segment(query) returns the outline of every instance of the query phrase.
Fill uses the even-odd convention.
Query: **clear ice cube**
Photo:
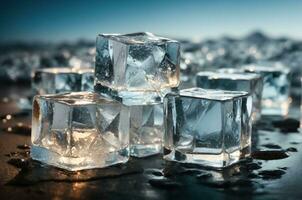
[[[150,33],[135,33],[131,34],[122,35],[114,34],[101,34],[97,37],[96,46],[96,63],[95,67],[96,85],[96,90],[102,93],[108,94],[111,96],[121,96],[124,98],[128,98],[132,96],[131,92],[136,92],[136,96],[142,98],[142,102],[156,102],[159,98],[163,97],[162,91],[165,91],[169,88],[177,87],[179,83],[180,44],[176,41],[156,36]]]
[[[220,168],[228,166],[239,161],[241,157],[246,157],[249,152],[251,141],[251,115],[252,101],[247,92],[235,91],[209,90],[198,88],[192,88],[183,90],[178,93],[171,93],[167,95],[164,100],[164,121],[165,127],[164,140],[164,159],[186,163],[194,163],[216,168]]]
[[[96,94],[88,92],[77,92],[75,93],[69,93],[53,95],[35,96],[33,104],[32,129],[32,139],[31,157],[35,160],[61,168],[73,171],[78,170],[94,168],[100,168],[120,163],[126,163],[129,157],[129,108],[116,101],[108,99]]]
[[[161,102],[157,104],[141,105],[128,105],[130,110],[130,152],[131,156],[140,157],[144,157],[160,153],[162,149],[163,131],[163,106]]]
[[[260,75],[251,73],[245,73],[235,69],[221,69],[216,72],[212,72],[208,71],[199,72],[196,77],[196,86],[206,89],[217,89],[235,91],[245,91],[251,94],[253,98],[253,112],[252,117],[254,122],[260,119],[261,107],[261,101],[263,86],[263,81]]]
[[[288,114],[289,106],[290,102],[289,98],[290,86],[290,70],[285,66],[278,63],[260,63],[258,64],[253,64],[244,66],[243,68],[246,72],[259,73],[263,78],[263,86],[262,101],[261,106],[262,104],[261,115],[277,115],[284,116]]]
[[[35,93],[40,95],[47,94],[52,94],[68,92],[89,91],[93,91],[94,79],[94,70],[89,68],[44,68],[42,69],[38,69],[33,72],[32,79],[32,87]]]

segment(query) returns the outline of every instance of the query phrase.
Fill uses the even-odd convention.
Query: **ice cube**
[[[93,91],[94,80],[93,79],[94,74],[94,70],[89,68],[44,68],[42,69],[38,69],[33,72],[32,79],[32,86],[35,93],[40,95],[47,94],[52,94],[68,92],[87,91]]]
[[[161,102],[156,104],[142,105],[128,105],[130,110],[130,150],[131,156],[140,157],[144,157],[160,153],[162,148],[163,130],[163,106]]]
[[[288,113],[290,101],[289,99],[290,77],[290,70],[285,66],[278,63],[271,63],[267,62],[265,63],[253,64],[244,66],[243,68],[246,72],[259,73],[263,78],[263,83],[262,103],[261,115],[275,115],[286,116]]]
[[[131,92],[136,92],[137,99],[142,98],[141,102],[156,102],[158,99],[163,97],[162,91],[165,91],[170,88],[177,87],[179,83],[180,44],[176,41],[156,36],[150,33],[135,33],[131,34],[122,35],[114,34],[101,34],[97,37],[96,46],[96,63],[95,67],[96,85],[95,87],[97,91],[112,96],[119,96],[125,98],[133,96]],[[146,93],[151,93],[150,95],[146,95]]]
[[[167,95],[164,100],[164,121],[165,125],[164,142],[164,159],[186,163],[193,163],[200,164],[216,168],[220,168],[228,166],[239,161],[242,156],[246,157],[242,153],[246,153],[246,149],[250,149],[251,141],[251,111],[252,105],[251,96],[246,92],[237,91],[209,90],[198,88],[192,88],[179,91],[179,93],[171,93]]]
[[[32,129],[32,142],[31,157],[35,160],[61,168],[73,171],[77,170],[95,168],[100,168],[119,163],[126,163],[129,157],[129,108],[116,101],[105,98],[97,94],[86,92],[77,92],[75,93],[70,93],[50,95],[35,96],[33,104]]]
[[[261,99],[263,87],[263,81],[260,75],[251,73],[245,73],[235,69],[221,69],[216,72],[205,71],[197,73],[196,82],[196,86],[206,89],[217,89],[235,91],[245,91],[251,94],[253,98],[253,121],[256,121],[260,119],[261,107]]]

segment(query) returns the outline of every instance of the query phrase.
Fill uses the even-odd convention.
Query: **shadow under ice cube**
[[[278,63],[262,63],[258,64],[254,64],[245,66],[243,68],[246,72],[259,73],[263,78],[263,87],[262,100],[261,107],[262,105],[261,114],[264,115],[275,115],[286,116],[288,113],[290,103],[289,99],[290,85],[290,70],[286,67]]]
[[[261,75],[257,74],[240,72],[235,70],[227,69],[221,69],[217,72],[213,72],[207,71],[199,72],[196,77],[196,86],[206,89],[217,89],[233,91],[246,91],[252,95],[253,103],[253,108],[252,117],[254,121],[260,120],[261,113],[261,101],[263,86],[263,81]]]
[[[247,92],[214,90],[206,90],[199,88],[184,89],[177,93],[171,93],[167,95],[164,100],[165,133],[164,136],[164,158],[168,160],[186,163],[194,163],[216,168],[220,168],[228,166],[239,161],[241,157],[248,156],[243,154],[250,153],[245,149],[250,149],[251,141],[251,115],[252,101]]]
[[[48,94],[52,94],[68,92],[89,91],[93,91],[94,85],[94,70],[89,68],[44,68],[42,69],[38,69],[34,71],[32,78],[32,86],[34,90],[35,94],[41,94],[39,95]]]
[[[176,41],[156,36],[150,33],[134,33],[132,34],[121,35],[115,34],[101,34],[97,37],[96,46],[96,62],[95,69],[96,83],[95,87],[96,91],[112,96],[117,96],[125,98],[134,98],[133,92],[135,92],[135,98],[137,102],[158,102],[170,88],[178,87],[179,81],[180,44]]]
[[[160,153],[162,149],[163,129],[163,106],[161,102],[156,104],[140,105],[128,105],[130,110],[130,150],[131,156],[139,157],[143,157],[152,155]]]
[[[31,157],[35,160],[61,168],[73,171],[78,170],[96,168],[100,168],[120,163],[124,163],[128,161],[129,155],[129,109],[120,103],[89,92],[77,92],[58,95],[53,95],[35,96],[33,104],[32,129],[32,142]]]

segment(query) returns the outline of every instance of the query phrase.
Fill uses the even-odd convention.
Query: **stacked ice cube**
[[[96,48],[96,62],[95,73],[97,90],[105,95],[115,96],[131,103],[135,101],[144,104],[155,102],[160,102],[164,93],[178,86],[179,82],[180,44],[176,41],[156,36],[150,33],[134,33],[125,35],[102,34],[97,37]]]
[[[95,91],[120,101],[129,106],[130,112],[130,151],[132,156],[143,157],[155,154],[160,153],[162,145],[163,129],[163,114],[162,101],[165,94],[179,85],[180,44],[176,41],[156,36],[150,33],[134,33],[125,35],[110,34],[102,34],[98,36],[96,44]]]
[[[76,69],[56,68],[37,70],[33,77],[33,87],[39,95],[34,98],[32,125],[32,150],[31,155],[33,159],[68,170],[77,170],[104,167],[119,163],[125,163],[128,159],[130,154],[138,157],[142,157],[160,153],[162,149],[163,131],[163,106],[162,102],[164,95],[179,85],[179,42],[155,36],[149,33],[135,33],[126,35],[99,35],[97,39],[96,52],[95,81],[94,92],[66,92],[86,90],[87,82],[91,83],[94,77],[90,71],[80,71]],[[53,95],[45,95],[50,92]]]
[[[250,155],[252,118],[260,118],[260,110],[270,113],[283,115],[285,111],[282,107],[284,102],[288,97],[288,71],[284,68],[256,68],[244,67],[240,70],[222,69],[215,72],[201,72],[197,74],[196,81],[198,88],[192,88],[178,91],[179,80],[180,44],[176,41],[156,36],[150,33],[135,33],[126,35],[114,34],[99,34],[96,43],[96,61],[94,73],[90,70],[84,70],[60,68],[37,70],[33,77],[33,86],[39,95],[34,98],[32,125],[32,158],[51,165],[70,170],[75,170],[106,167],[114,164],[127,162],[130,155],[137,157],[144,157],[160,153],[164,142],[164,158],[171,161],[190,163],[195,163],[218,168],[226,167]],[[281,104],[281,112],[275,105],[272,110],[268,110],[265,103],[268,99],[273,104],[277,103]],[[92,90],[92,82],[94,82],[93,92],[73,92],[75,91]],[[45,93],[60,93],[50,95]],[[262,107],[260,105],[262,95]]]

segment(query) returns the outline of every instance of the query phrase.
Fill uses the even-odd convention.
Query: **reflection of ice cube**
[[[119,116],[120,108],[113,105],[107,104],[109,105],[100,105],[98,106],[97,117],[97,122],[99,125],[101,129],[100,132],[108,131],[109,127],[112,126],[115,120],[119,120]]]
[[[109,146],[109,151],[113,151],[118,149],[121,148],[121,145],[118,138],[116,137],[114,133],[110,132],[105,132],[107,133],[102,134],[102,137],[104,141],[108,143],[110,147]]]
[[[88,155],[93,153],[91,152],[97,151],[97,149],[101,143],[97,141],[101,139],[99,136],[99,135],[95,129],[73,129],[73,131],[71,135],[71,156],[75,157],[90,156]]]
[[[99,91],[107,94],[128,97],[127,92],[134,92],[141,93],[140,96],[148,100],[148,96],[143,95],[144,92],[153,92],[155,96],[160,95],[161,90],[173,87],[177,87],[179,83],[179,50],[180,46],[178,42],[164,38],[158,37],[148,33],[132,33],[134,34],[120,35],[110,35],[102,34],[98,36],[96,45],[97,49],[96,62],[96,84],[104,87]],[[153,98],[151,94],[149,97]]]
[[[165,130],[165,148],[170,151],[165,152],[165,159],[182,162],[202,164],[213,167],[224,167],[239,161],[243,149],[250,148],[251,116],[251,109],[252,105],[247,92],[239,91],[207,90],[199,88],[193,88],[191,89],[182,90],[178,93],[172,93],[167,95],[164,100]]]
[[[74,170],[104,167],[118,163],[123,163],[127,161],[129,156],[128,151],[129,147],[129,113],[128,108],[116,101],[108,99],[96,94],[87,92],[80,92],[78,93],[69,93],[54,95],[37,96],[34,98],[32,132],[32,148],[31,155],[33,159],[62,168],[70,170]]]
[[[192,151],[194,147],[193,144],[194,146],[194,137],[191,135],[182,135],[178,138],[180,139],[178,140],[176,145],[177,147],[177,149],[182,150],[188,150]]]

